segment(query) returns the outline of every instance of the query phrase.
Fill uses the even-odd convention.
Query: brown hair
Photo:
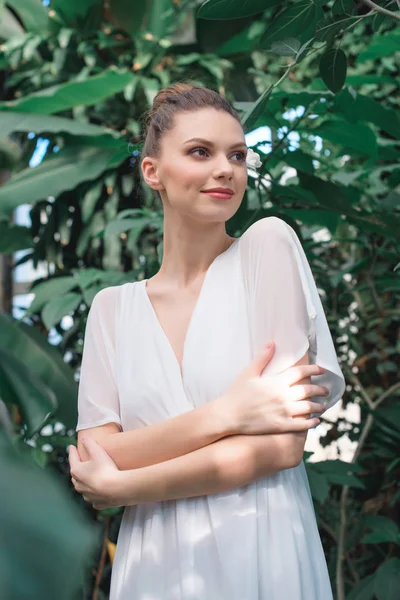
[[[176,113],[194,111],[208,107],[212,107],[218,110],[223,110],[231,115],[241,124],[240,117],[228,101],[223,98],[220,94],[211,89],[185,83],[177,83],[160,90],[154,98],[152,107],[148,112],[146,116],[144,136],[143,137],[144,142],[141,154],[141,160],[146,156],[156,157],[160,150],[160,140],[164,132],[173,128],[173,118]]]

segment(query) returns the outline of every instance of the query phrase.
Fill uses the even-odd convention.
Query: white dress
[[[309,350],[311,362],[327,368],[326,374],[312,378],[312,382],[328,386],[330,396],[313,399],[331,406],[343,396],[345,384],[321,302],[307,259],[295,231],[280,218],[266,217],[256,222],[224,252],[216,257],[208,269],[187,331],[181,375],[178,362],[148,297],[144,280],[106,288],[95,296],[88,316],[79,389],[77,431],[114,421],[125,431],[158,423],[215,399],[228,388],[261,347],[271,338],[276,342],[276,353],[262,374],[277,373],[293,365]],[[332,600],[330,580],[317,526],[305,468],[304,463],[225,493],[143,504],[125,508],[119,533],[111,580],[110,600]]]

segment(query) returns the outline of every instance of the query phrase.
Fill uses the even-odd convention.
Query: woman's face
[[[174,126],[162,136],[161,142],[160,155],[157,159],[145,157],[142,162],[142,169],[147,183],[154,189],[159,190],[165,210],[171,209],[189,217],[214,221],[227,221],[234,215],[240,206],[247,186],[247,174],[246,159],[247,147],[243,131],[239,122],[227,112],[209,107],[192,112],[179,113],[174,116]],[[234,192],[229,198],[223,199],[210,196],[205,191],[214,188],[228,188]]]

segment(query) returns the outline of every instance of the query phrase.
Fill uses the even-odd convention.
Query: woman
[[[103,289],[95,297],[88,316],[78,398],[78,451],[72,445],[70,453],[71,476],[76,489],[96,508],[125,505],[112,572],[110,599],[115,600],[332,600],[332,593],[302,457],[307,431],[320,421],[309,414],[319,414],[341,398],[345,385],[318,292],[301,244],[292,228],[276,216],[258,220],[237,239],[227,236],[224,225],[239,209],[247,186],[246,145],[243,129],[236,111],[215,91],[179,83],[161,91],[156,97],[148,120],[141,165],[144,182],[160,194],[164,211],[164,252],[161,268],[153,278]],[[265,349],[266,341],[273,340],[272,350]]]

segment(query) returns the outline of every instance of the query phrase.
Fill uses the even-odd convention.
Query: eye
[[[247,155],[248,154],[241,151],[234,152],[236,153],[234,154],[239,155],[239,162],[245,162]]]
[[[245,162],[246,160],[247,153],[240,151],[238,151],[233,154],[239,156],[238,162]],[[191,149],[189,153],[192,154],[196,152],[204,152],[208,153],[208,151],[206,148],[202,147]]]
[[[206,148],[198,147],[200,148],[195,148],[190,151],[190,154],[193,154],[195,152],[208,152]]]

